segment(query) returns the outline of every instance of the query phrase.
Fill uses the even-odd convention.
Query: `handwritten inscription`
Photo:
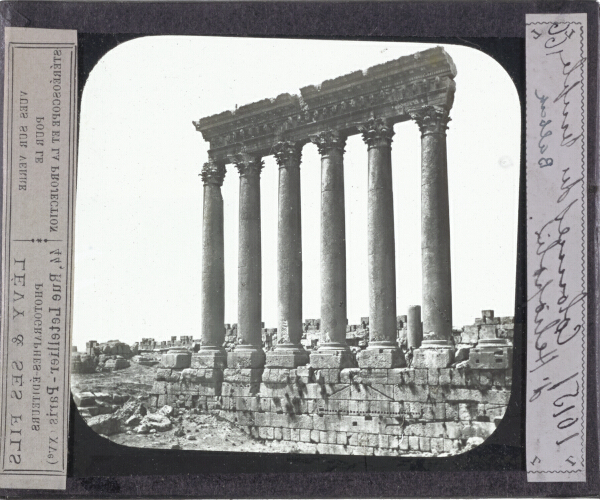
[[[586,378],[582,349],[585,345],[586,305],[587,292],[585,278],[586,218],[585,179],[585,121],[582,115],[585,105],[586,58],[581,49],[582,23],[562,21],[529,23],[527,41],[527,109],[528,267],[527,438],[528,472],[541,475],[529,480],[585,480],[582,441],[584,433]],[[543,479],[554,471],[564,472],[560,479]]]

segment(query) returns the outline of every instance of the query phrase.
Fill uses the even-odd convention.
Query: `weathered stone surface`
[[[384,369],[399,368],[405,367],[406,363],[403,352],[399,349],[366,349],[361,351],[357,355],[357,361],[360,368],[380,368]]]
[[[172,427],[172,423],[170,419],[166,416],[162,414],[158,413],[148,414],[141,420],[140,426],[145,426],[150,429],[154,429],[160,432],[168,430]]]
[[[95,395],[90,392],[83,392],[81,393],[73,393],[73,398],[75,403],[77,407],[87,407],[95,405]]]
[[[266,357],[266,362],[265,366],[271,368],[288,368],[292,369],[309,363],[309,353],[304,350],[291,350],[287,351],[283,350],[275,350],[267,352]]]
[[[448,367],[452,364],[454,352],[452,348],[448,347],[448,348],[443,347],[429,348],[422,347],[414,350],[413,366],[416,368],[444,368]]]
[[[214,351],[206,350],[207,351],[200,350],[199,352],[192,354],[190,368],[224,369],[227,365],[227,356],[225,352]]]
[[[332,369],[336,368],[339,369],[356,367],[356,365],[352,354],[349,350],[345,351],[337,350],[327,351],[315,351],[310,354],[310,364],[313,369]]]
[[[120,429],[119,421],[114,415],[110,414],[105,414],[103,415],[99,415],[91,418],[87,421],[87,425],[98,434],[102,434],[108,436],[118,433]]]
[[[471,349],[469,356],[469,364],[472,368],[489,369],[507,369],[512,367],[512,363],[513,351],[512,347],[504,346],[506,347],[499,346],[495,347],[479,347]]]
[[[127,360],[123,358],[117,358],[115,359],[110,359],[106,361],[105,365],[104,365],[106,369],[115,370],[117,370],[127,368],[130,366],[130,362]]]
[[[423,328],[421,318],[421,306],[417,305],[412,305],[408,307],[407,322],[407,344],[408,348],[420,348],[423,338]]]
[[[470,325],[464,327],[461,336],[461,343],[470,344],[476,344],[479,339],[479,331],[480,325]]]
[[[260,384],[263,371],[263,368],[228,368],[223,371],[223,381],[230,383],[253,384]]]
[[[490,324],[482,324],[479,328],[479,340],[483,339],[487,340],[496,339],[497,337],[497,329],[496,325]]]
[[[191,364],[191,353],[186,350],[172,350],[162,355],[161,363],[164,368],[180,369],[189,368]]]
[[[265,364],[265,353],[261,350],[235,350],[227,353],[227,366],[229,369],[244,368],[244,369],[251,368],[263,368]]]

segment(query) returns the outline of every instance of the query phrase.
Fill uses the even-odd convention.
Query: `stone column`
[[[239,208],[238,288],[238,342],[233,351],[228,353],[227,368],[259,368],[264,366],[265,356],[262,346],[261,297],[261,231],[260,208],[260,174],[263,167],[262,159],[258,156],[246,153],[241,153],[231,158],[232,162],[236,165],[240,175]]]
[[[265,366],[277,368],[294,368],[308,363],[310,357],[301,345],[302,329],[302,253],[301,230],[301,195],[300,174],[301,144],[290,142],[278,142],[274,147],[273,151],[279,167],[278,232],[278,311],[279,315],[277,341],[275,349],[267,353]]]
[[[358,358],[359,367],[393,368],[405,366],[404,356],[397,343],[395,252],[393,200],[391,156],[391,143],[394,132],[392,126],[382,119],[372,119],[358,127],[368,148],[368,261],[370,314],[369,319],[369,344],[367,350],[361,352]]]
[[[422,312],[424,340],[421,348],[434,347],[443,348],[451,345],[452,329],[452,300],[451,277],[449,208],[446,145],[446,132],[449,119],[448,110],[440,106],[428,106],[409,114],[417,123],[421,132],[422,160],[421,226],[422,250]],[[435,364],[448,366],[452,361],[453,350],[442,350]],[[415,367],[420,362],[415,354]],[[430,359],[429,366],[434,362]]]
[[[412,305],[408,307],[407,324],[407,344],[408,348],[419,348],[422,343],[423,335],[421,317],[421,307],[418,305]]]
[[[335,131],[327,131],[311,137],[311,141],[316,144],[321,155],[321,305],[321,336],[318,351],[311,353],[310,361],[313,368],[345,368],[353,365],[351,353],[346,342],[347,309],[346,296],[346,257],[343,155],[346,138]]]
[[[223,217],[223,202],[221,190],[226,170],[224,164],[213,161],[204,164],[201,175],[204,184],[203,209],[203,224],[202,243],[203,247],[202,264],[202,309],[201,332],[201,347],[199,353],[195,354],[193,363],[195,367],[217,368],[224,368],[226,364],[226,355],[223,346],[225,336],[224,321],[224,246]]]

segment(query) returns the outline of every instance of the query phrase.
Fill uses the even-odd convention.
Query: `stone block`
[[[419,449],[424,452],[430,452],[431,450],[431,438],[427,437],[419,437]]]
[[[437,368],[432,368],[428,369],[428,385],[433,386],[435,386],[439,384],[439,369]]]
[[[378,447],[381,448],[389,448],[389,436],[385,434],[379,434],[378,437]]]
[[[394,385],[385,383],[375,383],[368,386],[366,386],[366,392],[369,399],[381,399],[382,394],[391,400],[394,399],[395,387]]]
[[[155,376],[155,380],[158,381],[166,381],[169,379],[172,370],[169,368],[158,368],[156,371]]]
[[[470,421],[476,418],[477,412],[477,403],[459,403],[458,407],[459,413],[459,420],[464,421]]]
[[[492,324],[481,324],[479,331],[479,340],[491,340],[497,338],[498,329],[496,325]]]
[[[347,432],[335,432],[336,440],[336,444],[342,445],[346,445],[348,441],[348,436]]]
[[[427,385],[428,383],[428,370],[425,368],[418,368],[414,370],[414,384],[419,385]]]
[[[313,381],[313,375],[314,369],[309,365],[302,366],[297,366],[296,371],[297,380],[303,383],[303,384],[307,384]]]
[[[402,372],[403,379],[403,383],[407,385],[410,385],[415,384],[415,369],[413,368],[409,368]]]
[[[167,384],[169,383],[162,381],[154,381],[152,388],[150,392],[153,394],[160,395],[167,394]]]
[[[262,374],[262,383],[287,385],[294,382],[296,378],[296,369],[267,368],[265,368]]]
[[[403,436],[399,438],[399,449],[403,451],[408,451],[409,449],[409,437],[407,436]]]
[[[450,385],[452,382],[451,373],[451,369],[449,368],[441,368],[443,369],[439,369],[439,385]]]
[[[410,418],[417,419],[421,418],[422,414],[422,403],[418,402],[405,402],[404,405],[406,413]]]
[[[73,398],[75,403],[77,407],[90,407],[95,405],[95,395],[90,392],[83,392],[81,393],[73,393]]]
[[[353,433],[348,435],[348,440],[347,444],[350,446],[358,446],[359,440],[359,436],[361,436],[361,433]]]
[[[445,452],[444,451],[444,439],[442,438],[431,438],[430,443],[430,449],[432,453],[437,455],[437,454]]]
[[[464,386],[466,385],[465,374],[465,370],[463,369],[459,369],[455,367],[451,368],[450,369],[451,385],[456,386]]]
[[[315,371],[314,377],[316,381],[320,384],[338,384],[340,381],[340,371],[342,370],[336,369],[319,369]]]
[[[451,439],[460,439],[462,434],[462,430],[463,426],[460,424],[456,422],[447,422],[445,423],[446,429],[446,436]]]
[[[379,443],[379,434],[366,434],[367,438],[367,446],[375,448],[378,447]]]
[[[274,428],[274,439],[280,441],[283,439],[283,432],[282,428],[276,428],[278,427]]]
[[[405,383],[404,379],[404,375],[406,371],[411,370],[408,368],[395,368],[388,370],[388,384],[401,384]]]
[[[227,357],[225,352],[213,351],[208,350],[204,351],[200,350],[199,352],[192,354],[191,361],[191,368],[208,369],[217,369],[222,370],[227,367]]]
[[[413,351],[413,361],[412,365],[416,368],[447,368],[453,363],[454,351],[451,347],[421,347]]]
[[[345,351],[335,350],[330,351],[325,350],[321,351],[313,351],[310,355],[310,364],[313,369],[340,369],[355,367],[355,362],[353,356],[350,350]]]
[[[361,350],[357,355],[357,361],[360,368],[386,369],[406,367],[406,363],[403,352],[399,348],[393,349],[370,349]]]
[[[253,350],[235,349],[227,353],[227,367],[230,369],[252,369],[263,368],[265,363],[265,353],[261,350]]]
[[[408,439],[408,449],[411,451],[418,451],[420,450],[419,445],[419,437],[415,436],[409,436]]]
[[[465,326],[461,335],[461,343],[468,344],[476,344],[479,339],[479,329],[480,325],[468,325],[470,326]]]
[[[166,368],[182,369],[191,367],[191,353],[186,350],[172,350],[162,355],[161,362],[162,366]]]
[[[485,393],[485,397],[481,399],[483,399],[486,403],[500,405],[507,405],[510,398],[511,392],[508,390],[490,390]]]
[[[360,382],[365,385],[378,384],[386,384],[388,377],[388,370],[380,368],[360,368],[359,374]]]
[[[359,376],[360,370],[359,368],[345,368],[340,371],[340,382],[344,384],[348,384],[352,383],[355,378]]]
[[[303,350],[277,350],[268,351],[266,355],[266,361],[265,366],[271,368],[285,368],[292,369],[309,363],[309,355],[307,351]]]
[[[316,443],[320,443],[319,436],[320,431],[314,429],[310,431],[310,442]]]
[[[197,394],[204,396],[220,396],[222,393],[222,387],[220,383],[204,383],[197,386]]]
[[[506,369],[512,367],[512,360],[513,348],[504,346],[490,347],[479,347],[471,349],[469,360],[469,364],[472,368],[487,369]]]
[[[240,384],[260,384],[263,371],[263,369],[259,368],[228,368],[223,371],[223,380],[224,382]]]
[[[171,369],[173,370],[170,370],[170,374],[165,377],[165,380],[170,383],[178,383],[182,380],[181,379],[182,370],[175,369]]]

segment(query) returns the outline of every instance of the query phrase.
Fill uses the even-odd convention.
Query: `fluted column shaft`
[[[239,171],[240,177],[239,204],[239,238],[238,261],[238,333],[239,343],[236,349],[262,350],[261,297],[261,230],[260,207],[260,174],[262,167],[262,160],[257,156],[246,154],[239,154],[233,159]]]
[[[345,138],[336,132],[326,132],[310,138],[318,146],[321,157],[321,254],[320,262],[321,272],[321,341],[319,349],[347,350],[346,337],[347,310],[346,295],[346,261],[345,216],[343,159]]]
[[[431,106],[410,114],[419,126],[422,135],[421,218],[422,250],[422,308],[423,334],[429,334],[428,341],[449,342],[452,334],[452,299],[451,276],[449,207],[446,147],[446,132],[449,119],[447,110],[441,107]]]
[[[224,305],[225,301],[224,288],[224,258],[223,201],[221,191],[225,173],[225,165],[209,162],[204,165],[201,175],[204,183],[203,212],[203,224],[202,243],[203,247],[202,262],[202,321],[201,326],[202,350],[224,351],[223,346],[225,334],[224,323]]]
[[[369,349],[397,348],[396,333],[396,286],[394,220],[391,157],[391,143],[394,132],[391,126],[381,119],[374,119],[358,127],[368,148],[368,262],[370,315],[369,320]]]
[[[299,145],[288,142],[281,142],[275,145],[275,155],[279,168],[278,217],[278,308],[279,315],[278,330],[278,343],[275,349],[301,348],[300,342],[302,335],[302,263],[300,166],[301,150]]]

